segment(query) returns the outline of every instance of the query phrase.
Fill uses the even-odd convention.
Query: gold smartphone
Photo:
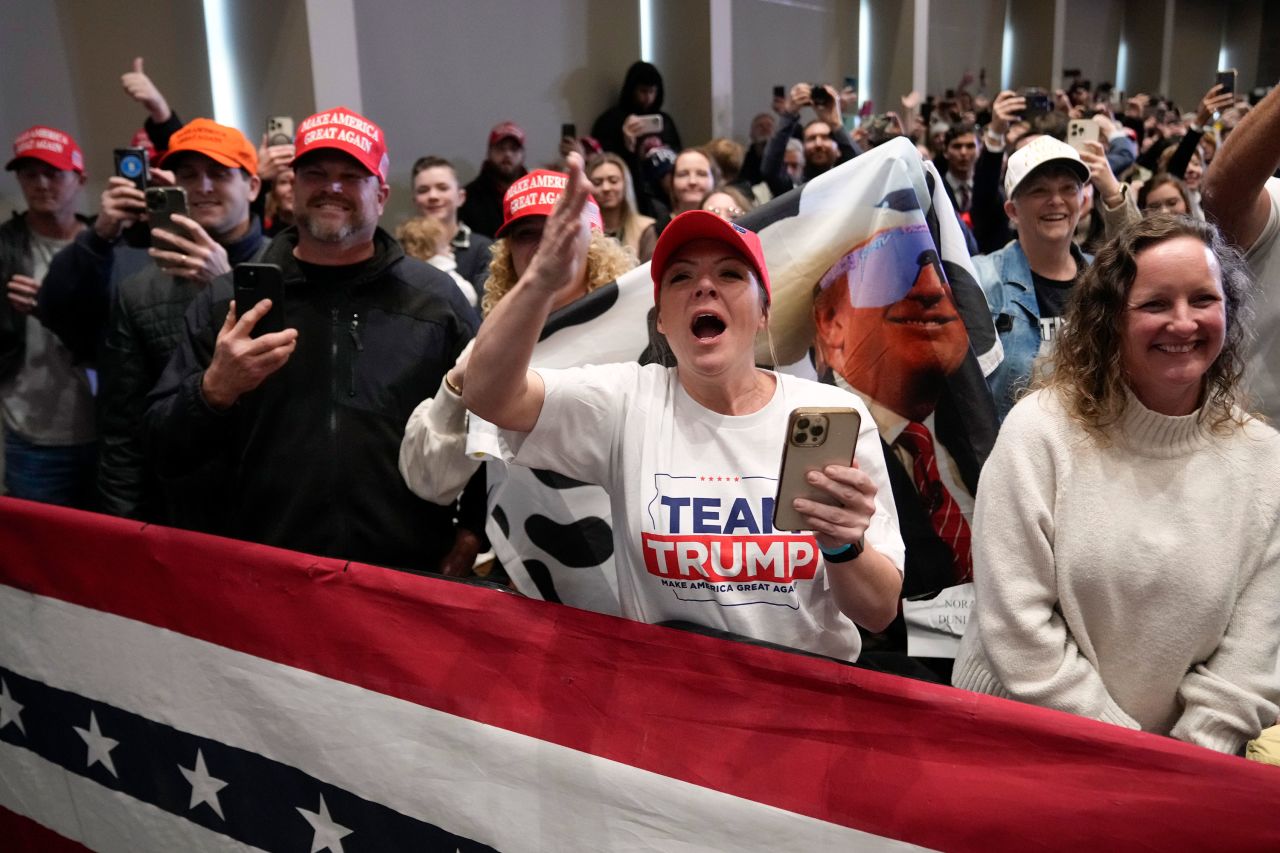
[[[789,418],[774,507],[773,524],[776,530],[796,531],[808,529],[802,515],[793,508],[793,499],[800,497],[831,505],[836,503],[835,497],[810,485],[807,480],[807,473],[831,465],[852,466],[862,419],[857,409],[838,407],[801,407],[792,411]]]

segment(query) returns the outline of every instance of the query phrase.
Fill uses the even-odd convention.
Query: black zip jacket
[[[150,397],[146,425],[149,448],[162,477],[181,477],[225,452],[230,480],[229,534],[239,538],[305,552],[400,568],[433,570],[454,541],[453,509],[424,502],[407,489],[398,471],[398,453],[405,425],[415,405],[436,392],[444,375],[476,330],[477,318],[450,277],[426,264],[407,257],[391,236],[378,228],[373,259],[349,268],[302,267],[293,256],[298,231],[292,228],[275,237],[261,259],[285,271],[285,324],[298,330],[298,346],[285,366],[223,413],[210,409],[199,389],[233,293],[231,276],[222,277],[195,298],[185,317],[186,335]]]

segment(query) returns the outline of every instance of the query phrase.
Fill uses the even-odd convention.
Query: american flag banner
[[[802,365],[801,375],[815,376],[808,357],[814,340],[814,297],[819,284],[867,259],[872,273],[860,275],[862,292],[849,291],[864,304],[902,297],[917,276],[917,253],[903,254],[918,242],[934,251],[953,302],[963,360],[947,374],[934,422],[972,490],[979,470],[993,446],[998,422],[984,377],[999,364],[1003,354],[988,307],[967,254],[963,233],[937,172],[906,139],[892,141],[859,156],[737,220],[761,236],[773,289],[768,335],[758,337],[755,355],[759,364]],[[619,614],[608,495],[599,486],[576,482],[553,473],[503,465],[501,447],[490,425],[473,418],[467,451],[488,462],[490,521],[486,529],[495,552],[518,589],[525,594],[607,613]],[[554,368],[637,360],[651,342],[648,319],[653,303],[649,265],[644,265],[564,308],[549,319],[533,355],[532,366]],[[906,596],[930,595],[952,582],[952,555],[929,527],[927,512],[916,507],[909,473],[895,481],[895,498],[909,510],[902,514],[908,561]],[[879,372],[886,366],[874,361],[864,367]]]
[[[196,851],[907,850],[1280,849],[1280,779],[1275,768],[1060,713],[792,654],[610,617],[465,584],[0,498],[0,848],[7,850]]]

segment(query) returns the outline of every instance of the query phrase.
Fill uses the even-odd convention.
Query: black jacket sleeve
[[[177,113],[171,110],[169,118],[163,122],[158,123],[148,117],[144,124],[145,131],[158,153],[167,151],[171,136],[184,126]]]
[[[1168,164],[1168,172],[1181,180],[1185,179],[1186,170],[1203,137],[1203,131],[1189,129],[1183,137]]]
[[[111,306],[111,279],[114,261],[114,245],[100,238],[92,228],[85,228],[72,243],[54,255],[38,295],[36,313],[46,327],[56,334],[78,362],[94,360],[106,326]]]
[[[147,410],[146,399],[150,384],[136,328],[118,293],[113,302],[99,365],[100,382],[98,400],[99,453],[98,486],[100,507],[104,513],[138,519],[145,490],[145,455],[140,428]]]
[[[225,412],[216,411],[207,404],[201,391],[203,375],[211,361],[218,331],[226,317],[231,296],[231,279],[229,275],[217,279],[200,293],[188,308],[185,317],[185,335],[148,398],[145,420],[146,449],[162,477],[181,477],[193,472],[224,451],[230,439],[230,423],[236,406]]]
[[[0,300],[0,381],[19,371],[24,359],[26,338],[26,317],[15,310],[6,297]],[[9,280],[15,275],[28,275],[32,272],[27,251],[27,232],[21,216],[17,216],[0,226],[0,287],[6,287]]]
[[[786,174],[784,158],[787,144],[794,134],[799,118],[798,114],[784,114],[780,118],[774,133],[767,144],[763,153],[760,168],[762,178],[767,184],[774,196],[778,196],[793,188],[793,183]]]
[[[1003,151],[994,151],[983,148],[975,164],[973,192],[970,205],[970,214],[973,225],[973,235],[980,253],[990,253],[1002,248],[1012,237],[1007,216],[1004,211],[1004,201],[1000,186],[1004,158]]]

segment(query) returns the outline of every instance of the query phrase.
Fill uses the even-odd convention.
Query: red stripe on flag
[[[84,853],[88,848],[59,834],[28,818],[0,806],[0,846],[3,850],[15,853]]]
[[[764,649],[673,631],[455,583],[104,517],[0,498],[0,583],[125,616],[416,703],[819,819],[933,848],[960,851],[1010,848],[1079,849],[1103,840],[1115,848],[1280,849],[1280,775],[1276,770],[1178,742],[1048,710]]]

